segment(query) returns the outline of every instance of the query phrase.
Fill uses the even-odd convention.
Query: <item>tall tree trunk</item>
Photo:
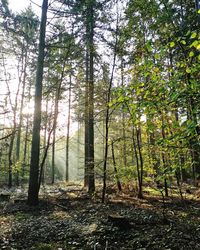
[[[8,165],[9,163],[8,168],[8,187],[11,188],[13,184],[13,175],[12,166],[13,166],[12,153],[14,144],[15,134],[14,132],[11,137],[10,144],[9,143],[8,158]]]
[[[30,174],[29,180],[28,199],[28,204],[31,205],[37,205],[39,201],[39,196],[38,198],[39,190],[39,173],[40,151],[40,136],[41,114],[42,92],[43,70],[44,66],[45,48],[45,42],[46,24],[47,18],[48,0],[43,0],[42,8],[42,12],[40,28],[39,49],[38,59],[37,64],[36,81],[35,88],[35,98],[34,103],[35,101],[34,114],[33,124],[32,145],[31,151]]]
[[[167,178],[166,174],[167,170],[167,161],[166,157],[165,152],[164,153],[162,149],[162,154],[161,152],[163,165],[164,173],[164,186],[165,196],[168,197],[168,189]],[[164,119],[163,115],[164,116],[162,112],[161,116],[162,122],[161,135],[162,133],[162,138],[164,141],[166,137],[165,132]]]
[[[125,113],[123,109],[123,106],[122,109],[122,126],[123,142],[123,163],[125,167],[127,164],[127,158],[126,153],[127,155],[126,142],[126,135],[125,120]],[[121,59],[121,84],[123,88],[124,86],[124,72],[123,57]]]
[[[56,139],[56,125],[55,127],[53,126],[54,127],[53,129],[53,133],[52,148],[52,153],[51,166],[52,164],[51,173],[51,183],[54,184],[55,180],[55,155]],[[54,113],[54,122],[52,123],[56,123],[55,117],[56,115],[55,111],[56,112],[55,110]]]
[[[156,150],[156,145],[155,140],[156,140],[155,136],[155,132],[150,130],[147,130],[148,139],[149,155],[149,156],[153,171],[154,181],[157,182],[157,177],[159,174],[158,172],[160,164],[160,158],[157,153]],[[153,116],[147,115],[147,128],[151,127],[153,124]]]
[[[88,137],[89,128],[88,117],[88,78],[87,80],[88,76],[88,55],[86,55],[86,77],[85,94],[85,112],[84,116],[85,134],[84,148],[85,152],[85,159],[84,176],[84,186],[87,187],[88,187],[88,144],[89,146]]]
[[[44,128],[43,145],[44,151],[43,155],[45,155],[45,151],[48,146],[48,140],[47,142],[48,138],[47,136],[48,134],[48,114],[49,106],[48,97],[46,101],[45,112]],[[44,164],[44,165],[40,172],[41,178],[41,184],[45,185],[45,181],[46,167],[47,167],[46,160]],[[48,152],[47,153],[48,155]]]
[[[139,173],[139,180],[138,178],[139,183],[138,198],[143,198],[143,189],[142,191],[143,185],[143,159],[141,147],[142,147],[141,136],[141,129],[140,127],[136,129],[136,138],[137,146],[139,157],[140,165],[140,169],[138,173]]]
[[[137,144],[136,140],[138,139],[135,139],[136,135],[135,134],[135,129],[136,128],[132,127],[132,139],[134,152],[136,161],[137,178],[138,182],[138,198],[142,198],[142,186],[141,179],[140,175],[141,177],[140,166],[139,157],[137,148]]]
[[[85,172],[86,170],[85,177],[85,183],[88,187],[88,192],[90,193],[94,192],[95,188],[94,167],[94,1],[89,1],[87,7],[86,33],[87,38],[86,43],[87,54],[86,57],[86,93],[86,105],[85,128]]]
[[[71,103],[72,81],[72,76],[70,72],[70,78],[68,94],[68,112],[67,123],[67,127],[66,144],[66,173],[65,178],[66,182],[69,181],[69,145],[70,133],[70,129],[71,113]],[[78,132],[79,134],[79,131]],[[77,157],[78,159],[78,156]]]
[[[23,62],[22,69],[22,76],[19,77],[19,82],[23,81],[22,82],[22,87],[21,100],[20,107],[19,122],[17,134],[16,145],[16,161],[17,163],[20,159],[21,141],[21,130],[23,119],[23,112],[22,114],[24,103],[25,85],[26,81],[26,77],[27,59],[27,49],[24,56],[24,60],[21,61]],[[16,184],[19,185],[19,171],[17,171],[16,176]]]
[[[18,101],[17,103],[20,87],[20,81],[17,87],[17,91],[15,96],[14,105],[12,103],[12,99],[10,93],[11,93],[10,88],[9,81],[7,73],[7,69],[6,67],[4,55],[2,55],[2,65],[4,69],[4,73],[7,90],[9,95],[8,96],[10,106],[13,112],[13,125],[10,142],[9,144],[8,155],[8,187],[11,188],[13,184],[13,151],[14,143],[17,127],[16,117],[17,113]]]
[[[192,166],[193,182],[196,187],[198,185],[197,180],[197,175],[199,179],[200,173],[200,147],[199,138],[198,138],[200,134],[198,122],[198,118],[195,97],[192,96],[192,95],[188,97],[188,107],[187,111],[188,115],[188,120],[190,120],[194,123],[195,127],[195,129],[194,133],[191,137],[189,141],[190,150],[191,154],[192,162]],[[191,91],[192,80],[190,74],[187,74],[186,77],[186,81],[188,85],[189,90]]]
[[[77,119],[78,123],[77,128],[78,126],[77,137],[77,162],[78,172],[78,176],[82,176],[82,173],[84,173],[82,167],[81,165],[80,167],[80,144],[82,141],[81,142],[82,137],[81,134],[82,136],[81,129],[82,126],[81,121],[81,114],[80,110],[81,104],[79,100],[78,105],[78,110]],[[79,95],[77,96],[81,96],[81,92],[79,87],[78,91]]]
[[[116,35],[115,39],[114,54],[113,63],[112,67],[111,76],[108,88],[107,96],[106,101],[106,109],[105,128],[105,143],[104,156],[103,175],[103,182],[102,199],[102,203],[104,203],[105,199],[106,190],[107,184],[107,167],[108,149],[109,130],[109,129],[110,109],[109,104],[111,97],[111,90],[113,82],[114,73],[116,60],[117,47],[118,43],[118,21],[117,19]]]
[[[27,113],[26,124],[25,134],[24,143],[23,155],[22,170],[22,183],[23,183],[25,175],[25,168],[27,163],[27,159],[28,143],[28,137],[29,121],[29,117]]]

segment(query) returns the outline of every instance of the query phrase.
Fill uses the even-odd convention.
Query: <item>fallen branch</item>
[[[66,211],[69,211],[69,208],[66,207],[56,203],[54,203],[54,205],[61,208]]]

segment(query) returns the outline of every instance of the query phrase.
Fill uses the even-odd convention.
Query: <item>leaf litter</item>
[[[38,207],[30,207],[25,203],[26,199],[21,197],[16,199],[15,194],[10,201],[6,201],[0,202],[0,249],[15,250],[49,250],[65,250],[75,249],[79,250],[100,249],[125,249],[129,250],[136,249],[140,250],[151,249],[189,249],[200,249],[200,204],[198,200],[181,201],[179,198],[174,199],[168,198],[163,209],[160,197],[146,197],[142,201],[124,194],[111,194],[107,199],[106,203],[102,204],[100,200],[100,193],[97,192],[95,196],[91,197],[83,190],[75,186],[62,189],[51,186],[41,194],[40,203]]]

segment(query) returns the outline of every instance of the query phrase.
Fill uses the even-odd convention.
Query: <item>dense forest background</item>
[[[19,13],[12,13],[8,0],[2,0],[0,6],[0,135],[0,184],[10,187],[29,184],[29,204],[37,204],[39,191],[41,183],[52,183],[63,180],[67,181],[76,179],[84,181],[84,185],[90,194],[95,191],[95,180],[102,184],[102,201],[104,201],[108,182],[116,183],[116,187],[120,190],[127,184],[137,191],[138,198],[143,198],[143,186],[147,183],[156,184],[168,197],[168,188],[172,185],[176,185],[180,191],[184,182],[197,186],[200,175],[200,129],[199,125],[200,111],[200,90],[199,86],[200,72],[200,4],[198,0],[123,0],[97,0],[69,1],[43,0],[41,21],[33,11],[31,6]]]

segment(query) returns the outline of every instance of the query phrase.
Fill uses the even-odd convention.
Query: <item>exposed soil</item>
[[[164,204],[161,196],[153,197],[147,194],[144,199],[140,200],[127,194],[119,194],[111,193],[107,199],[106,204],[102,204],[97,194],[90,198],[80,187],[74,186],[62,188],[49,188],[41,193],[41,201],[38,207],[30,207],[26,205],[26,201],[21,194],[17,199],[14,195],[10,201],[0,201],[0,249],[46,250],[83,249],[87,250],[92,249],[102,250],[107,249],[138,249],[142,250],[149,249],[184,249],[188,250],[200,249],[200,203],[198,199],[188,199],[183,201],[178,198],[166,198]]]

